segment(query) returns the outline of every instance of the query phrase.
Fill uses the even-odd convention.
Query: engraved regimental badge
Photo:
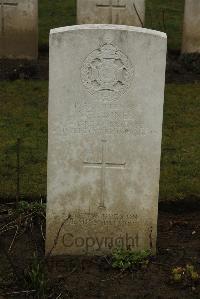
[[[133,79],[134,70],[131,62],[127,56],[113,44],[113,40],[108,36],[104,38],[104,42],[102,46],[90,53],[83,63],[81,70],[81,76],[82,82],[85,87],[91,94],[96,96],[100,99],[104,101],[112,101],[116,99],[127,91]]]

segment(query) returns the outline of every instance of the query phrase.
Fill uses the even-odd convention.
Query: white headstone
[[[183,36],[182,49],[182,53],[191,53],[200,52],[200,1],[198,0],[185,0],[185,10],[184,17]]]
[[[77,24],[114,24],[129,25],[143,27],[145,18],[145,0],[77,0]]]
[[[23,59],[28,59],[33,60],[37,59],[38,51],[38,4],[37,0],[0,0],[0,58]]]
[[[117,246],[121,246],[135,250],[148,249],[155,251],[156,243],[158,199],[163,108],[166,55],[166,35],[160,32],[134,27],[114,25],[83,25],[53,29],[50,33],[50,69],[48,175],[47,230],[46,245],[46,252],[52,251],[54,255],[65,254],[108,254]]]

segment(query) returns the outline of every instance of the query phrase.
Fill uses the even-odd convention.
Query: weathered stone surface
[[[145,0],[77,0],[77,24],[114,24],[129,25],[143,27],[145,18]]]
[[[166,54],[166,34],[155,31],[133,27],[114,25],[83,25],[53,29],[50,34],[50,67],[48,177],[47,231],[46,248],[47,253],[53,248],[52,253],[56,255],[63,254],[109,254],[113,248],[118,246],[129,247],[134,250],[147,249],[155,250],[156,246],[157,214],[162,128]]]
[[[23,59],[28,59],[33,60],[37,59],[38,51],[38,1],[36,0],[0,0],[1,7],[0,8],[0,58]]]
[[[198,0],[185,0],[185,10],[184,17],[183,36],[182,49],[182,53],[191,53],[200,52],[200,1]]]

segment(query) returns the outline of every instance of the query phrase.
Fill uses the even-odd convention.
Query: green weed
[[[200,277],[199,273],[195,270],[194,266],[190,264],[188,264],[184,267],[176,267],[171,270],[172,281],[176,283],[191,284],[192,282],[192,284],[198,281],[199,281]]]
[[[29,266],[24,272],[24,281],[27,289],[36,291],[35,292],[35,297],[33,298],[44,299],[42,298],[47,298],[48,290],[48,282],[46,270],[44,264],[40,262],[38,258],[35,255],[32,262]]]
[[[114,250],[112,257],[113,260],[112,265],[115,268],[122,269],[120,270],[134,269],[138,268],[145,267],[149,264],[149,259],[151,255],[151,252],[149,251],[136,251],[136,252],[129,250],[125,250],[121,248],[119,248]]]
[[[36,216],[44,216],[46,212],[46,204],[41,202],[33,202],[29,203],[25,201],[20,201],[17,206],[17,207],[15,211],[18,214],[32,214]]]

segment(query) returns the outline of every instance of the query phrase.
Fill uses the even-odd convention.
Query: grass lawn
[[[46,177],[47,134],[47,81],[17,81],[13,82],[1,82],[0,87],[1,108],[0,113],[0,134],[1,138],[0,145],[0,197],[13,197],[16,193],[16,181],[17,177],[16,162],[16,144],[17,138],[21,138],[20,153],[20,178],[21,192],[26,196],[38,196],[45,193]]]
[[[17,81],[13,82],[2,82],[0,86],[1,109],[0,114],[0,134],[1,138],[0,147],[0,197],[14,197],[16,193],[16,142],[17,138],[21,138],[20,155],[20,188],[22,197],[37,197],[46,195],[46,165],[47,143],[47,97],[48,90],[46,81]],[[200,142],[199,138],[200,132],[200,85],[173,85],[171,84],[166,86],[166,91],[164,115],[164,132],[162,152],[161,177],[160,188],[160,200],[189,198],[191,195],[200,196],[199,188],[200,150]]]
[[[200,175],[199,177],[200,162],[200,84],[182,85],[171,84],[166,86],[166,91],[164,111],[163,141],[162,148],[161,176],[160,187],[160,199],[180,199],[189,198],[192,196],[200,196]]]
[[[170,0],[146,0],[146,22],[145,27],[162,31],[166,32],[168,35],[168,44],[170,49],[180,49],[182,36],[183,10],[184,12],[184,0],[178,0],[174,1]],[[53,28],[76,24],[76,0],[58,0],[54,1],[50,0],[39,0],[39,44],[40,48],[44,48],[48,47],[48,42],[49,30]]]
[[[55,0],[57,1],[49,0],[39,0],[39,47],[43,48],[48,46],[49,34],[50,29],[63,26],[74,25],[76,24],[76,0]]]
[[[166,32],[168,36],[168,49],[180,50],[182,41],[183,16],[184,12],[184,4],[185,0],[146,0],[146,22],[145,27],[157,30]]]

